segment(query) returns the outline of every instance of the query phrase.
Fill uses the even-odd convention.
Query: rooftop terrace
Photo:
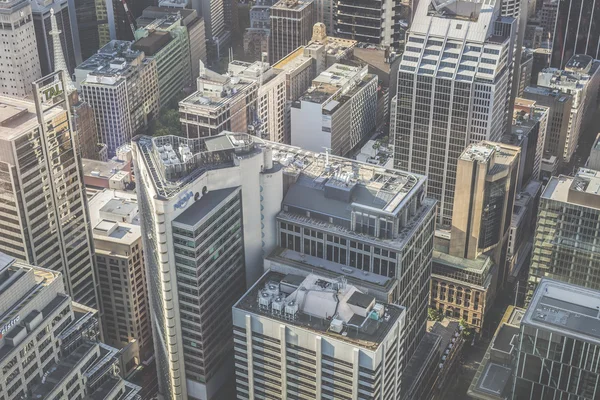
[[[377,303],[374,297],[361,292],[355,287],[347,283],[344,277],[334,279],[326,278],[313,274],[304,277],[268,271],[236,304],[235,308],[268,318],[283,321],[287,324],[312,331],[319,335],[323,335],[371,350],[376,350],[404,312],[403,307],[387,304]]]

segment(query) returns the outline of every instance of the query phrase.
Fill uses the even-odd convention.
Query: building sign
[[[184,208],[187,204],[188,201],[194,196],[192,191],[189,191],[179,196],[177,203],[174,204],[174,209],[179,209]]]
[[[63,94],[64,92],[62,85],[62,82],[58,81],[40,89],[40,91],[42,95],[42,101],[43,103],[47,103],[55,97]]]
[[[15,317],[7,323],[0,328],[0,339],[2,339],[6,333],[8,333],[20,320],[20,316],[18,315]]]

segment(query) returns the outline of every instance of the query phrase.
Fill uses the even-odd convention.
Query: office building
[[[503,259],[518,182],[519,171],[520,151],[519,147],[498,143],[483,142],[468,146],[458,160],[457,175],[457,186],[450,243],[449,254],[458,257],[475,260],[481,253],[491,255],[493,262],[500,267],[500,283],[504,280]]]
[[[93,56],[77,67],[75,71],[76,84],[79,88],[83,98],[93,108],[95,115],[99,141],[107,145],[109,156],[113,156],[119,146],[130,141],[134,135],[147,126],[148,122],[158,113],[159,93],[156,61],[145,56],[144,52],[133,50],[132,42],[118,41],[114,40],[108,43]]]
[[[144,27],[137,30],[135,34],[136,40],[131,46],[133,50],[141,52],[148,58],[155,61],[158,78],[159,106],[164,107],[181,94],[184,88],[192,85],[191,68],[190,45],[187,29],[181,22],[181,16],[177,14],[171,14],[161,18],[157,19]],[[196,60],[199,66],[200,60]]]
[[[246,40],[250,38],[253,32],[257,33],[261,32],[269,34],[270,26],[270,10],[274,3],[274,0],[257,0],[250,9],[250,25],[247,29],[244,36],[245,42],[245,50],[247,45]],[[260,53],[256,52],[259,57],[260,59]],[[263,51],[267,52],[268,48]]]
[[[233,323],[237,396],[241,399],[264,397],[350,398],[401,398],[401,380],[406,361],[402,344],[405,339],[406,311],[400,306],[379,302],[372,295],[362,292],[343,278],[332,279],[314,274],[304,276],[267,271],[242,297],[233,307]],[[265,359],[265,354],[273,354],[272,358]]]
[[[575,55],[587,55],[594,59],[600,59],[600,27],[597,23],[597,18],[598,6],[594,1],[584,0],[573,0],[569,1],[557,1],[556,19],[554,25],[554,32],[552,36],[552,54],[550,66],[556,68],[560,69],[564,68],[571,58]]]
[[[526,310],[509,305],[502,318],[488,347],[471,383],[467,392],[470,398],[480,400],[520,400],[520,398],[512,398],[513,389],[516,346],[519,346],[520,326]]]
[[[535,180],[530,180],[528,184],[520,191],[516,195],[511,219],[506,256],[506,264],[507,280],[512,281],[519,277],[523,270],[523,266],[529,262],[533,246],[533,239],[537,214],[537,209],[542,190],[542,182]]]
[[[548,159],[554,157],[562,162],[566,142],[569,129],[569,123],[573,100],[573,96],[562,92],[556,89],[538,86],[529,86],[524,89],[523,98],[534,101],[537,105],[547,107],[549,111],[545,142],[544,143],[544,158]]]
[[[316,6],[314,0],[280,0],[271,7],[270,22],[270,29],[271,35],[270,40],[269,63],[274,64],[291,53],[299,47],[307,44],[312,36],[313,26],[316,22]]]
[[[224,315],[255,282],[275,263],[332,278],[345,275],[349,283],[380,301],[402,305],[406,308],[406,339],[403,350],[407,361],[412,356],[425,332],[433,239],[435,202],[424,197],[425,177],[379,168],[326,154],[317,154],[294,147],[265,141],[247,134],[224,133],[218,136],[190,139],[171,136],[153,138],[141,137],[134,143],[136,174],[146,264],[148,269],[152,319],[161,394],[177,398],[215,398],[233,367],[231,315]]]
[[[586,168],[594,170],[600,171],[600,132],[596,137],[591,149],[589,157],[586,163]]]
[[[156,19],[170,18],[174,15],[180,15],[179,21],[181,26],[185,27],[188,35],[190,64],[191,68],[191,78],[193,82],[198,78],[200,65],[198,61],[207,62],[207,57],[205,33],[204,20],[194,9],[182,8],[174,9],[170,7],[163,6],[159,7],[151,6],[143,10],[142,14],[136,21],[138,29],[142,29],[158,20]]]
[[[109,42],[117,39],[117,35],[114,10],[112,1],[102,0],[68,0],[68,7],[70,11],[71,27],[74,33],[73,38],[80,41],[74,44],[77,65],[91,57]]]
[[[448,318],[462,320],[480,334],[487,313],[491,308],[495,300],[498,275],[498,267],[488,255],[480,255],[473,259],[453,256],[439,251],[433,251],[431,286],[431,294],[429,306]]]
[[[504,135],[501,140],[502,143],[518,147],[521,149],[520,153],[519,172],[517,184],[517,190],[520,191],[527,185],[530,180],[540,180],[541,166],[544,153],[544,144],[546,139],[547,133],[549,111],[548,107],[538,105],[536,101],[519,98],[514,99],[514,107],[512,117],[512,123],[510,132]]]
[[[281,70],[270,67],[268,63],[259,61],[252,63],[243,62],[234,60],[228,64],[228,76],[244,78],[256,81],[258,86],[255,114],[257,118],[254,123],[248,126],[248,132],[256,135],[264,139],[281,143],[286,143],[286,84],[285,73]]]
[[[66,87],[63,73],[59,71],[34,83],[36,102],[5,97],[1,97],[2,109],[0,120],[0,143],[6,150],[0,157],[2,189],[2,220],[0,250],[13,257],[57,271],[62,272],[66,290],[74,299],[88,306],[98,308],[97,282],[89,217],[85,208],[85,195],[79,161],[76,152],[71,118],[66,97],[63,91],[46,101],[47,95],[57,87]],[[59,164],[46,156],[59,152],[61,156]],[[54,105],[42,112],[42,108],[50,105]]]
[[[336,36],[343,38],[355,40],[362,43],[368,43],[386,48],[392,47],[394,43],[394,29],[396,24],[400,24],[400,21],[396,21],[396,15],[395,8],[398,4],[391,0],[384,0],[373,2],[363,1],[340,0],[335,2],[334,17],[335,30],[329,32],[335,32]]]
[[[213,72],[202,65],[200,69],[200,75],[197,81],[197,91],[184,99],[179,104],[179,110],[183,136],[191,139],[217,135],[224,131],[247,132],[249,125],[254,125],[257,120],[256,109],[258,82],[254,79],[231,77]]]
[[[64,72],[66,79],[66,85],[65,89],[68,96],[73,126],[76,150],[79,157],[86,158],[99,158],[99,151],[96,124],[93,110],[87,102],[81,100],[70,77],[68,70],[67,63],[63,53],[62,41],[61,38],[65,35],[58,28],[57,18],[52,8],[50,10],[50,23],[51,29],[49,33],[52,38],[53,57],[52,64],[55,72],[60,71]]]
[[[551,177],[541,196],[537,220],[532,261],[529,274],[529,298],[543,277],[594,289],[600,288],[600,260],[594,243],[600,232],[597,221],[600,215],[600,195],[597,190],[600,183],[600,172],[581,168],[574,177],[560,176]]]
[[[334,64],[313,80],[312,85],[298,100],[292,103],[291,114],[291,144],[308,150],[317,152],[326,148],[331,150],[332,154],[346,156],[362,142],[367,139],[369,135],[375,127],[377,107],[377,76],[369,74],[367,66],[354,66],[339,64]]]
[[[42,74],[44,76],[56,70],[54,63],[54,48],[52,31],[57,29],[61,31],[60,40],[63,56],[65,60],[68,74],[72,74],[77,63],[77,58],[81,59],[80,55],[75,53],[79,51],[74,44],[80,42],[78,38],[72,38],[79,33],[72,29],[70,13],[76,12],[68,7],[68,0],[51,0],[49,1],[31,1],[32,12],[36,36],[37,46]],[[51,17],[53,16],[56,20],[57,28],[52,27]]]
[[[0,13],[6,32],[5,40],[0,41],[0,63],[2,67],[0,71],[0,94],[15,97],[31,97],[32,93],[31,83],[42,77],[37,48],[33,18],[30,2],[26,0],[14,0],[0,3]]]
[[[143,261],[142,242],[136,195],[130,192],[104,189],[92,197],[89,201],[90,219],[93,231],[94,245],[97,263],[101,300],[104,312],[103,320],[104,342],[119,349],[125,348],[133,354],[132,361],[123,372],[126,375],[153,354],[146,274]]]
[[[570,112],[568,129],[565,141],[565,146],[561,155],[563,163],[569,163],[577,147],[581,131],[585,128],[591,113],[596,111],[598,91],[600,86],[600,62],[595,62],[591,57],[576,55],[567,63],[565,69],[561,70],[554,68],[547,68],[542,70],[538,76],[538,85],[552,89],[556,89],[563,93],[570,94],[573,98],[572,106]]]
[[[100,400],[138,399],[141,388],[120,378],[118,370],[118,350],[99,342],[98,311],[73,302],[65,293],[62,276],[59,272],[32,266],[0,252],[0,282],[4,289],[0,297],[2,308],[2,337],[0,341],[0,365],[2,369],[0,395],[7,399],[73,399],[87,397]]]
[[[207,57],[212,61],[217,61],[220,57],[224,55],[231,44],[231,31],[236,29],[225,21],[225,13],[230,11],[225,11],[225,4],[227,3],[229,8],[230,1],[220,0],[190,0],[189,4],[190,8],[195,9],[198,16],[201,16],[204,22],[207,48]],[[159,1],[160,5],[167,7],[186,8],[187,6],[182,4],[188,2],[170,1]]]
[[[543,29],[543,34],[545,38],[551,41],[553,37],[555,29],[556,23],[556,15],[557,15],[559,0],[543,0],[542,5],[540,11],[540,22]]]
[[[132,167],[130,162],[123,160],[121,161],[117,155],[116,159],[112,159],[103,161],[92,159],[82,159],[82,166],[84,183],[88,192],[92,189],[99,191],[103,189],[120,190],[129,190],[133,180],[131,174]]]
[[[533,68],[533,63],[534,59],[532,50],[524,48],[522,51],[521,56],[520,74],[518,78],[519,81],[517,95],[518,97],[522,97],[526,87],[531,85],[531,81]]]
[[[391,113],[390,129],[394,138],[394,167],[428,176],[427,192],[429,196],[438,200],[438,226],[449,227],[452,221],[452,213],[457,182],[457,162],[466,146],[485,140],[498,142],[507,129],[507,112],[509,100],[516,22],[514,18],[500,16],[500,1],[481,3],[465,2],[458,0],[441,4],[435,0],[419,2],[402,59],[399,66],[397,95],[393,102],[395,106]]]
[[[600,377],[590,357],[599,351],[600,338],[594,324],[598,323],[598,308],[600,308],[600,293],[596,290],[585,289],[579,286],[551,280],[544,279],[540,283],[521,321],[518,340],[514,341],[516,362],[513,399],[536,400],[555,398],[572,398],[593,399],[598,391]]]

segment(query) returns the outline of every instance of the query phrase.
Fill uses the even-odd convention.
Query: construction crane
[[[135,38],[136,24],[135,20],[133,17],[133,15],[130,10],[126,1],[127,0],[121,0],[126,16],[130,26],[133,37]]]

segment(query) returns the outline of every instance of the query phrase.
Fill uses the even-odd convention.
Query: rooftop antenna
[[[329,167],[329,152],[331,149],[327,147],[324,147],[325,151],[325,157],[326,155],[325,162],[325,167]]]
[[[60,37],[61,31],[58,29],[54,9],[51,8],[50,12],[51,26],[51,30],[49,33],[52,37],[53,42],[54,58],[54,71],[63,71],[65,76],[66,88],[65,88],[67,93],[70,93],[76,90],[71,80],[64,56],[61,44]]]

